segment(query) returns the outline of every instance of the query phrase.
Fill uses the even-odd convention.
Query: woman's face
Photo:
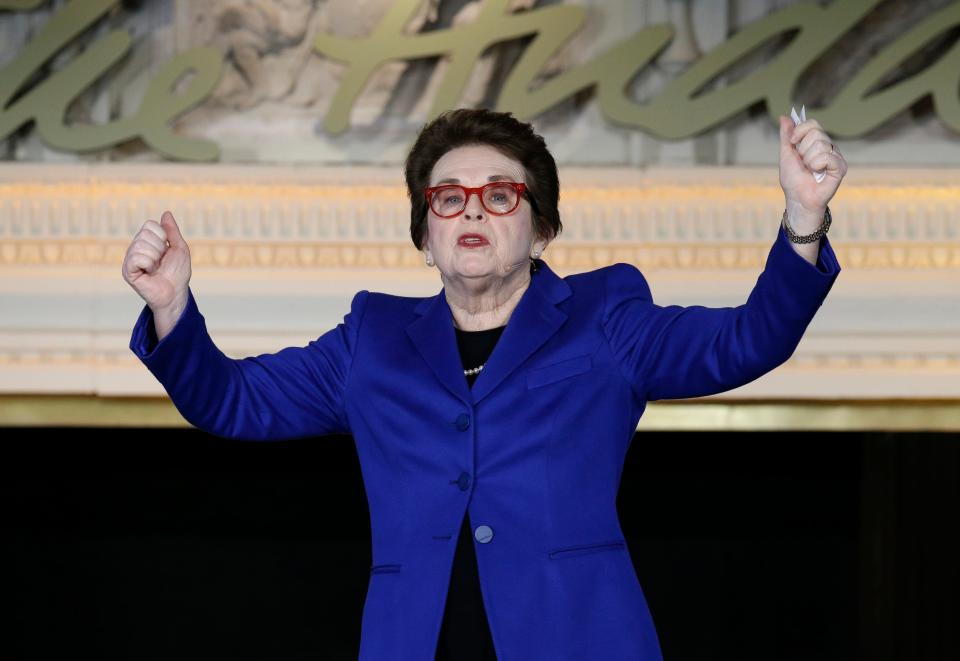
[[[437,267],[445,278],[505,278],[527,267],[535,241],[530,203],[522,197],[517,208],[507,215],[491,215],[483,207],[478,195],[472,194],[461,214],[450,218],[441,218],[428,208],[427,236],[424,248],[425,253],[435,261]],[[432,170],[429,186],[436,186],[442,183],[455,183],[468,187],[478,187],[497,179],[526,183],[522,165],[489,145],[470,145],[456,148],[444,154],[437,162]],[[474,240],[468,240],[466,235],[474,235]],[[542,249],[543,240],[535,243]]]

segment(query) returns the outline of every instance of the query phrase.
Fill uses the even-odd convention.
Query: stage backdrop
[[[441,287],[435,270],[427,269],[409,239],[402,161],[422,123],[451,107],[491,107],[530,120],[545,137],[561,168],[563,233],[544,256],[563,275],[623,261],[640,267],[660,304],[732,306],[745,302],[778,230],[783,201],[777,178],[777,116],[801,105],[834,136],[851,170],[831,207],[835,219],[829,235],[844,270],[794,355],[782,367],[742,388],[697,402],[651,405],[640,427],[959,429],[960,371],[960,3],[932,0],[837,0],[823,4],[762,0],[695,2],[688,0],[408,0],[234,1],[0,0],[0,415],[7,424],[53,423],[183,424],[152,377],[126,347],[142,302],[119,275],[124,250],[144,221],[172,209],[190,243],[194,261],[192,287],[217,345],[237,357],[305,344],[340,321],[357,289],[429,296]]]

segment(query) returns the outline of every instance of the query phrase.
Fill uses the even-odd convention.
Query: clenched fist
[[[828,204],[837,191],[848,169],[848,164],[816,119],[808,119],[795,126],[790,118],[780,115],[780,145],[779,176],[791,220],[801,221],[801,216],[807,216],[809,221],[805,226],[792,223],[794,230],[802,235],[814,231],[820,224]],[[811,175],[815,172],[823,172],[825,176],[819,181]]]
[[[147,220],[136,235],[127,250],[122,265],[123,278],[144,300],[157,317],[157,331],[161,339],[165,332],[161,332],[161,315],[168,322],[175,322],[188,301],[188,286],[191,275],[191,262],[189,249],[172,214],[167,210],[162,216],[159,224],[152,220]]]

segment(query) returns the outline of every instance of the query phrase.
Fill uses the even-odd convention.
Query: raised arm
[[[604,329],[611,346],[637,396],[647,400],[686,398],[719,393],[747,384],[789,359],[841,270],[826,235],[825,211],[848,169],[846,161],[817,121],[798,117],[796,126],[787,116],[779,116],[779,180],[785,196],[785,214],[764,269],[745,304],[731,308],[660,306],[653,303],[648,285],[639,270],[627,264],[616,265],[610,269],[604,312]],[[796,237],[798,243],[788,238],[787,225]]]
[[[289,347],[275,353],[240,359],[227,358],[212,342],[189,285],[189,252],[171,215],[165,214],[160,224],[145,225],[132,243],[124,262],[124,276],[147,302],[134,327],[129,347],[162,384],[183,417],[200,429],[222,437],[252,440],[278,440],[351,431],[344,413],[345,391],[368,292],[357,293],[343,322],[304,347]],[[181,258],[186,254],[186,268],[166,261]],[[147,244],[138,243],[145,231]]]
[[[609,269],[603,319],[604,331],[624,374],[637,396],[646,401],[704,396],[729,390],[750,382],[784,362],[790,357],[841,270],[827,238],[822,239],[816,267],[793,250],[781,226],[765,266],[745,304],[735,307],[661,306],[654,303],[645,278],[635,266],[617,263]]]

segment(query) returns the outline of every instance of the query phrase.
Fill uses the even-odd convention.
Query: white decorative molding
[[[143,303],[121,278],[120,267],[127,245],[145,220],[171,208],[190,244],[195,268],[191,285],[217,344],[228,354],[239,357],[306,343],[341,320],[355,291],[366,289],[409,295],[432,295],[441,287],[435,270],[426,268],[409,238],[409,206],[399,168],[297,168],[286,166],[47,164],[0,164],[0,394],[159,395],[163,390],[127,348],[130,330]],[[844,271],[790,361],[756,381],[714,399],[770,398],[785,399],[960,398],[960,172],[953,169],[852,169],[831,207],[835,218],[829,237]],[[659,304],[730,306],[742,304],[759,275],[777,230],[784,203],[774,168],[591,169],[562,169],[561,208],[564,230],[543,256],[561,276],[622,261],[636,264],[646,274]]]

